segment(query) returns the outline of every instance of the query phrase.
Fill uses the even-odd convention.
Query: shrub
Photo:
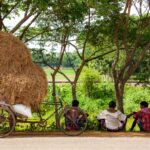
[[[99,72],[94,69],[89,68],[85,67],[83,72],[84,72],[82,76],[83,88],[83,90],[86,96],[88,96],[90,98],[99,98],[100,96],[99,92],[99,88],[98,83],[101,81]]]
[[[115,98],[115,96],[114,85],[112,83],[106,82],[104,82],[100,84],[100,92],[99,90],[101,97],[101,98],[106,99],[110,99],[111,100]]]
[[[125,112],[129,113],[135,111],[139,110],[139,106],[140,102],[144,100],[148,102],[150,102],[149,95],[150,97],[150,92],[148,88],[139,87],[127,86],[126,85],[124,96],[124,104]]]

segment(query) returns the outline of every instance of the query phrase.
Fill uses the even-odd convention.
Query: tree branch
[[[3,20],[14,10],[21,1],[22,0],[18,0],[11,8],[3,17],[2,20]]]
[[[7,29],[3,22],[2,21],[2,25],[5,31],[7,31]]]
[[[24,17],[27,16],[30,6],[30,2],[27,2],[27,8],[24,14]]]
[[[55,68],[53,67],[49,64],[47,62],[44,58],[43,52],[41,51],[40,51],[42,58],[42,62],[35,62],[38,63],[43,63],[54,71],[55,71]],[[62,71],[58,70],[57,71],[57,72],[64,76],[68,81],[69,83],[73,83],[72,82],[67,76],[68,75],[65,75]]]
[[[75,48],[78,55],[81,60],[82,58],[77,47],[77,46],[70,42],[68,42],[69,44]]]
[[[20,20],[20,22],[9,32],[13,33],[16,32],[16,29],[17,31],[19,27],[32,16],[34,11],[36,8],[33,8],[30,13],[26,16],[24,16],[24,18]]]
[[[85,40],[83,44],[82,58],[83,59],[85,59],[85,52],[86,46],[89,36],[89,32],[90,32],[89,28],[90,28],[91,21],[90,18],[91,20],[90,15],[91,15],[90,8],[89,8],[88,21],[88,29]]]
[[[98,58],[100,58],[104,56],[113,52],[115,52],[115,50],[110,50],[112,51],[109,51],[105,53],[99,55],[92,58],[86,59],[85,62],[88,62],[94,60]]]
[[[124,78],[124,79],[126,82],[129,78],[135,71],[139,66],[145,55],[146,52],[148,52],[146,51],[150,49],[150,41],[142,51],[141,54],[140,54],[138,59],[137,59],[135,64],[131,64],[128,69],[128,75],[127,73],[125,77]]]
[[[35,16],[31,21],[24,29],[22,33],[19,38],[22,40],[26,32],[33,22],[37,19],[40,14],[40,11],[39,14],[38,12],[36,16],[35,14]]]
[[[46,32],[52,31],[60,29],[61,28],[55,29],[50,29],[46,28],[44,29],[43,30],[43,31],[39,33],[38,33],[32,37],[28,39],[25,40],[25,44],[26,43],[32,40],[40,35],[44,34]],[[59,42],[55,40],[54,40],[50,40],[52,41]],[[37,41],[41,41],[43,40],[39,40]],[[49,38],[48,41],[50,41]]]
[[[2,1],[0,1],[0,32],[2,30],[3,24],[2,15],[1,17],[2,13],[1,15],[2,4]]]

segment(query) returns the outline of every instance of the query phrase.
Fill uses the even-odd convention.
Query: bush
[[[99,88],[98,83],[101,81],[99,72],[94,69],[88,68],[84,68],[84,69],[83,73],[84,72],[82,76],[83,88],[83,90],[86,96],[90,98],[99,98],[100,96],[99,92]]]
[[[104,82],[100,84],[100,92],[101,98],[106,99],[111,99],[109,100],[115,99],[115,95],[114,86],[112,83],[106,82]]]
[[[124,100],[124,104],[125,112],[129,113],[135,111],[139,110],[139,105],[141,101],[146,100],[144,101],[150,102],[150,90],[148,88],[140,87],[127,86],[125,87]]]

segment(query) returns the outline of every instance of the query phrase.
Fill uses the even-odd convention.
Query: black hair
[[[79,101],[77,100],[73,100],[72,103],[73,108],[74,107],[78,107],[79,103]]]
[[[148,103],[145,101],[143,101],[139,104],[142,106],[146,108],[148,107]]]
[[[114,101],[110,101],[109,104],[109,108],[115,108],[116,106],[116,102]]]

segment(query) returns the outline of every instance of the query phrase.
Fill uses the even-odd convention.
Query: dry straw
[[[11,34],[9,33],[5,33],[0,31],[0,99],[6,101],[6,103],[11,104],[11,105],[20,103],[25,105],[30,106],[33,108],[37,108],[41,101],[43,100],[47,93],[48,82],[47,81],[46,76],[43,70],[32,62],[31,56],[25,44]]]

